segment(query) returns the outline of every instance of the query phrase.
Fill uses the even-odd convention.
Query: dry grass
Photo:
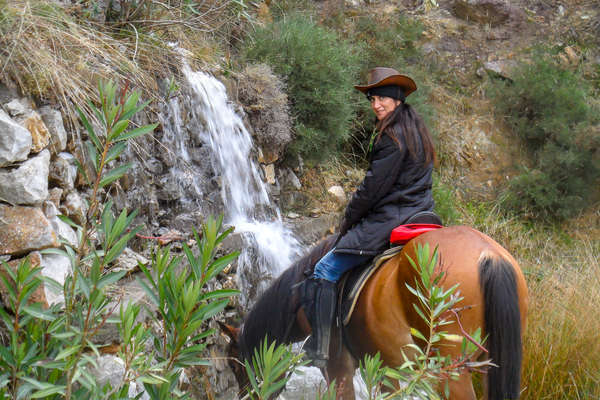
[[[73,124],[75,117],[72,104],[82,104],[94,96],[98,81],[111,79],[141,90],[146,99],[159,99],[157,79],[177,76],[181,59],[179,51],[168,44],[174,42],[186,50],[188,61],[194,66],[212,64],[219,54],[215,41],[216,29],[223,25],[223,20],[218,20],[228,2],[214,2],[213,7],[198,13],[182,14],[181,9],[157,2],[152,3],[161,13],[151,17],[157,19],[122,21],[100,24],[83,17],[77,8],[64,8],[54,2],[13,0],[0,7],[0,81],[15,82],[23,92],[35,96],[42,102],[60,103]]]

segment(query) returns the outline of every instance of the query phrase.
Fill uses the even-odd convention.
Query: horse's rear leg
[[[355,400],[355,394],[353,384],[353,378],[357,365],[355,360],[345,348],[342,348],[341,352],[333,351],[330,354],[330,359],[327,366],[327,372],[329,381],[327,382],[329,385],[331,381],[335,380],[336,384],[337,400]]]

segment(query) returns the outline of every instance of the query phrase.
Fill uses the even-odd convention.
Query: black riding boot
[[[314,300],[314,308],[308,315],[312,330],[312,334],[304,347],[309,358],[313,361],[313,365],[317,367],[322,368],[326,366],[329,355],[329,347],[331,335],[331,329],[335,313],[337,296],[336,283],[322,279],[314,280],[310,279],[318,283]]]

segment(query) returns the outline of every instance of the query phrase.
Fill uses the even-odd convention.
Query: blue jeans
[[[363,264],[372,258],[372,256],[334,253],[335,248],[328,252],[325,256],[321,258],[315,266],[312,278],[317,279],[324,279],[331,282],[337,282],[346,271]]]

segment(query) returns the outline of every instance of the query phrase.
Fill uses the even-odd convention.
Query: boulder
[[[44,149],[40,154],[30,159],[17,168],[12,170],[4,171],[0,170],[0,199],[12,204],[31,205],[39,204],[45,200],[48,196],[48,180],[50,157],[50,152]]]
[[[31,207],[11,206],[0,204],[0,255],[11,254],[9,255],[20,256],[32,251],[59,246],[58,238],[47,218],[44,215],[41,209]]]
[[[59,111],[47,106],[43,106],[38,111],[50,134],[50,149],[53,155],[57,154],[66,149],[68,137],[63,122],[62,115]]]
[[[451,10],[454,15],[460,19],[494,27],[513,21],[519,21],[523,19],[522,13],[517,9],[504,0],[455,0]]]
[[[34,153],[38,153],[44,149],[49,145],[50,141],[50,133],[47,128],[41,117],[37,112],[33,111],[23,122],[23,124],[27,129],[30,133],[32,137],[32,147],[31,151]]]
[[[0,109],[0,167],[6,166],[18,161],[26,160],[32,146],[32,137],[28,130],[24,128],[10,118],[10,116]]]
[[[46,300],[43,284],[40,284],[32,294],[29,300],[29,303],[42,303],[43,307],[47,308],[48,304]],[[41,256],[39,252],[31,252],[28,256],[32,266],[38,268],[41,264]],[[0,279],[0,297],[4,304],[10,304],[7,290],[2,279]],[[16,259],[11,261],[7,262],[8,266],[12,271],[16,272],[20,263],[25,259]],[[8,275],[4,272],[4,268],[0,266],[0,275],[12,282]]]
[[[69,153],[63,152],[57,154],[50,166],[49,175],[49,182],[64,189],[74,189],[77,175],[77,167],[75,161],[75,157]]]

